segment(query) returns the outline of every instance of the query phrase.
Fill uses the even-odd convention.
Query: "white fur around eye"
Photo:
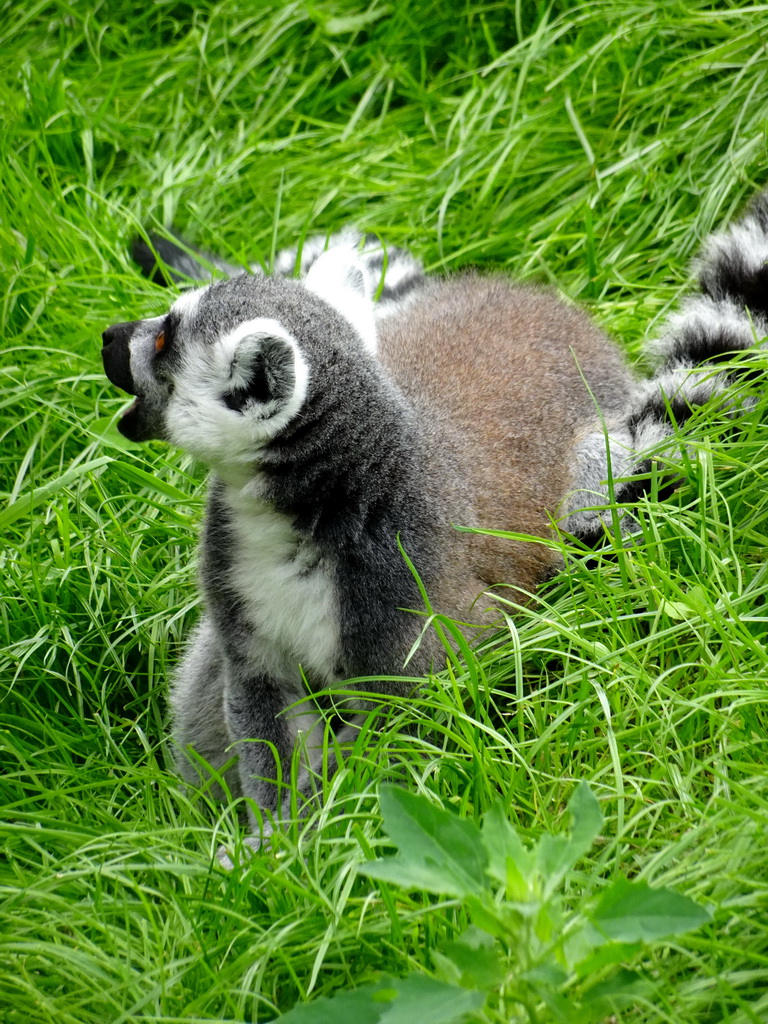
[[[304,281],[305,287],[337,310],[357,331],[366,349],[375,354],[378,348],[372,295],[367,294],[368,280],[353,249],[344,244],[330,249],[320,255],[311,267]]]

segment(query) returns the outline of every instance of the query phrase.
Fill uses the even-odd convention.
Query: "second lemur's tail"
[[[576,488],[568,499],[561,527],[591,546],[603,537],[611,516],[599,504],[606,496],[628,507],[650,489],[653,461],[642,453],[659,446],[701,406],[725,394],[731,384],[750,373],[748,368],[730,365],[734,355],[768,339],[768,189],[754,198],[741,218],[727,229],[708,237],[694,266],[701,292],[685,299],[679,310],[668,318],[659,337],[648,345],[648,354],[655,367],[655,376],[640,386],[624,417],[606,424],[606,430],[585,437],[575,451]],[[637,526],[630,511],[624,510],[622,529],[629,533]],[[674,482],[668,482],[667,490],[674,489]]]
[[[151,233],[147,239],[140,237],[134,240],[131,251],[133,258],[146,277],[164,286],[171,284],[186,284],[210,280],[217,270],[226,277],[233,277],[245,272],[244,268],[234,265],[212,253],[194,248],[180,239],[174,239]]]
[[[743,216],[726,230],[709,236],[695,265],[702,294],[687,299],[679,312],[670,317],[660,338],[649,346],[649,350],[661,372],[722,362],[735,352],[748,348],[768,335],[768,190],[754,198]]]
[[[405,249],[393,246],[384,247],[375,235],[363,234],[353,227],[348,227],[335,234],[310,236],[301,247],[292,247],[281,250],[275,256],[273,273],[279,276],[305,276],[315,262],[326,250],[338,247],[354,250],[358,263],[366,278],[366,292],[378,299],[375,309],[377,317],[387,315],[422,285],[425,279],[422,264]],[[132,254],[146,276],[161,284],[210,281],[216,270],[228,278],[248,273],[261,276],[264,272],[259,264],[251,264],[247,269],[229,262],[211,253],[197,249],[183,242],[151,234],[148,241],[140,237],[133,243]]]

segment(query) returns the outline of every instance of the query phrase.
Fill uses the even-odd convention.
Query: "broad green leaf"
[[[675,621],[687,620],[697,617],[698,613],[693,610],[690,606],[683,601],[672,601],[662,598],[657,601],[659,611]]]
[[[597,949],[585,956],[576,963],[574,970],[580,979],[585,979],[608,965],[630,960],[642,948],[642,944],[638,942],[631,943],[605,942],[602,937],[598,937],[598,941],[602,943]],[[583,930],[584,933],[591,933],[592,939],[595,939],[594,928],[588,927]],[[583,949],[595,946],[593,941],[584,943]]]
[[[572,818],[570,841],[574,851],[578,851],[577,858],[589,851],[602,827],[604,818],[598,802],[587,782],[581,781],[574,792],[568,806],[568,810]]]
[[[559,987],[565,984],[568,979],[568,974],[555,960],[532,968],[521,975],[523,979],[539,986]]]
[[[308,1003],[299,1004],[278,1019],[286,1024],[338,1024],[342,1021],[353,1021],[357,1024],[379,1024],[391,998],[396,998],[397,990],[392,987],[398,981],[384,978],[377,984],[340,993],[330,998],[322,997]]]
[[[465,1014],[473,1010],[479,1010],[485,1002],[485,993],[457,988],[423,975],[411,975],[400,983],[397,997],[380,1019],[380,1024],[448,1024],[461,1021]]]
[[[689,898],[666,888],[653,889],[644,881],[632,882],[618,878],[602,895],[589,920],[602,937],[615,941],[628,943],[661,939],[700,927],[711,919],[709,911]]]
[[[582,999],[583,1005],[598,1008],[602,1006],[609,1008],[618,1008],[634,1002],[639,996],[646,996],[653,991],[653,985],[651,981],[636,972],[625,969],[621,969],[607,979],[594,985],[583,993]]]
[[[487,858],[478,827],[472,821],[458,818],[455,814],[435,805],[424,797],[391,785],[383,785],[380,789],[380,802],[385,830],[399,851],[397,856],[378,860],[361,865],[358,869],[361,873],[410,888],[421,888],[436,894],[459,897],[483,891]]]
[[[480,896],[472,895],[466,897],[465,905],[474,926],[500,939],[507,940],[511,931],[514,931],[514,927],[506,921],[511,916],[506,909],[506,904],[503,910],[497,907],[487,894],[483,892]]]
[[[568,811],[573,819],[569,836],[543,835],[534,850],[537,867],[543,880],[545,896],[551,894],[567,873],[591,847],[602,826],[603,818],[598,802],[587,783],[582,781],[575,790],[568,805]]]
[[[524,846],[520,838],[506,817],[501,803],[496,802],[484,816],[482,824],[482,840],[488,855],[487,873],[506,886],[509,899],[522,900],[529,898],[532,867],[532,856]]]
[[[297,1006],[278,1019],[288,1024],[379,1024],[458,1024],[467,1012],[480,1009],[485,1001],[484,993],[458,988],[424,975],[412,975],[403,979],[384,977],[377,983]]]
[[[470,927],[459,939],[444,946],[440,952],[435,951],[432,955],[435,963],[440,965],[449,979],[464,988],[486,990],[501,984],[504,976],[504,968],[500,958],[500,952],[492,936],[476,927]]]

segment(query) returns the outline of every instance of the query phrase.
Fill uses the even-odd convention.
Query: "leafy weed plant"
[[[472,923],[460,937],[432,953],[437,979],[415,972],[403,979],[384,978],[371,986],[299,1007],[283,1017],[287,1024],[323,1024],[339,1017],[374,1024],[417,1016],[427,1024],[447,1024],[465,1019],[468,1012],[477,1020],[537,1021],[542,1003],[551,1019],[559,1021],[591,1021],[653,990],[653,984],[635,972],[611,970],[617,962],[631,959],[644,942],[668,938],[708,922],[708,912],[691,900],[669,890],[619,878],[604,889],[593,904],[581,883],[578,908],[567,907],[560,891],[578,861],[589,850],[604,821],[597,801],[586,784],[581,782],[568,805],[573,824],[569,836],[542,835],[529,850],[507,820],[499,802],[485,814],[481,828],[431,804],[427,798],[392,786],[382,787],[380,797],[385,829],[399,849],[397,856],[367,862],[358,870],[382,882],[461,898]]]

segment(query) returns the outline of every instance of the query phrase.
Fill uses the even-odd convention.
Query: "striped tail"
[[[321,254],[330,248],[341,247],[354,250],[358,262],[366,277],[367,293],[378,297],[375,309],[377,317],[389,315],[425,282],[422,264],[405,249],[393,246],[385,247],[375,235],[364,235],[355,228],[347,227],[330,236],[318,235],[307,238],[302,246],[283,249],[276,254],[273,273],[280,276],[293,276],[298,268],[298,277],[303,278]],[[180,285],[211,280],[216,271],[227,277],[233,277],[249,272],[257,276],[264,274],[260,264],[251,264],[247,269],[230,263],[211,253],[196,249],[179,239],[175,241],[162,236],[150,235],[148,241],[140,237],[133,243],[132,254],[145,276],[163,285],[173,284]]]
[[[704,365],[714,366],[726,360],[734,353],[748,348],[768,335],[768,190],[754,198],[743,217],[723,232],[710,235],[696,264],[701,295],[686,299],[680,312],[671,316],[661,337],[649,346],[649,352],[661,371]]]
[[[702,406],[719,398],[728,403],[730,385],[765,373],[733,360],[734,356],[768,339],[768,190],[755,197],[742,217],[726,230],[709,236],[694,267],[701,293],[684,299],[679,311],[669,317],[659,337],[648,345],[648,354],[656,369],[653,377],[640,386],[624,417],[606,424],[606,431],[591,433],[575,449],[576,486],[564,505],[561,527],[591,547],[599,542],[613,519],[610,510],[599,507],[606,497],[625,507],[619,511],[623,533],[638,529],[630,507],[653,487],[653,458],[641,453],[658,448]],[[667,475],[658,493],[663,498],[675,489],[676,481]],[[734,397],[729,408],[735,413],[745,408],[745,403]]]
[[[131,248],[132,257],[139,266],[144,276],[163,286],[174,285],[186,285],[191,283],[211,280],[215,270],[227,277],[233,277],[246,272],[242,268],[228,262],[212,253],[193,247],[180,239],[175,240],[151,233],[147,239],[140,237],[135,239]]]

